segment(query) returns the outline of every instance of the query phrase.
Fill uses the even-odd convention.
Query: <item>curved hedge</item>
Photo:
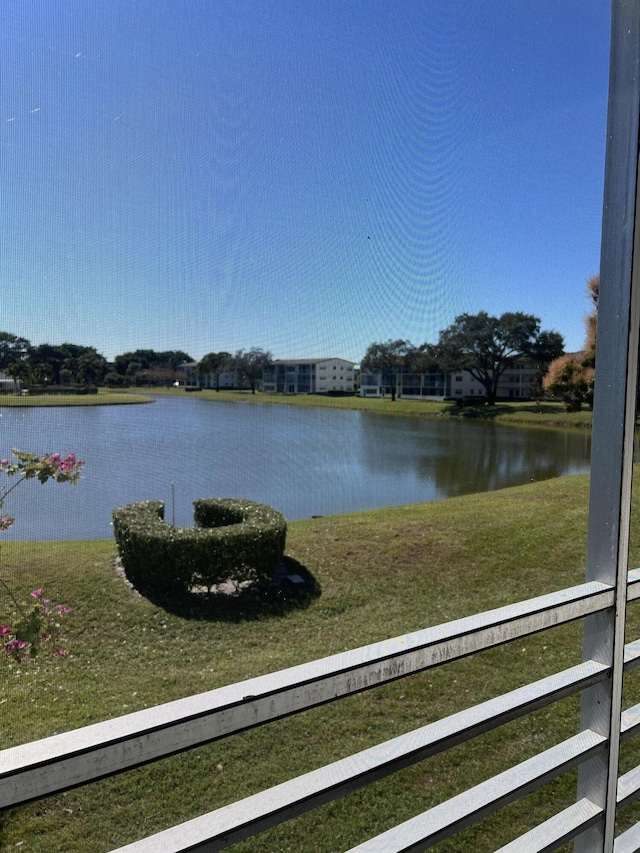
[[[245,581],[266,580],[283,557],[286,538],[286,521],[281,514],[267,505],[239,499],[202,499],[194,502],[195,528],[178,528],[164,522],[164,503],[160,501],[143,501],[118,508],[112,512],[115,538],[123,567],[128,578],[139,589],[160,594],[183,593],[198,585],[210,587],[231,580],[237,584]]]

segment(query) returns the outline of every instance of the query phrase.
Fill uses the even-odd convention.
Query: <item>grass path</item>
[[[305,609],[255,620],[189,620],[162,610],[128,588],[113,570],[114,542],[8,543],[2,547],[3,574],[26,595],[36,584],[73,608],[66,633],[70,657],[52,664],[2,666],[1,743],[6,746],[97,721],[575,584],[583,581],[587,519],[588,477],[577,476],[432,503],[296,522],[289,526],[287,553],[306,567],[320,584],[323,593]],[[73,853],[101,853],[311,769],[578,662],[581,656],[581,625],[577,623],[377,689],[207,747],[11,812],[0,824],[0,848]],[[321,853],[343,850],[576,732],[579,706],[575,697],[414,767],[233,849],[239,851]],[[436,849],[441,853],[480,853],[491,850],[575,798],[574,777],[570,774]],[[633,743],[625,745],[624,761],[636,760]],[[640,628],[637,614],[632,611],[631,635]],[[631,681],[628,700],[637,701]]]

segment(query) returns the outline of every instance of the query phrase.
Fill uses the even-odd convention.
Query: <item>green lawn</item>
[[[25,594],[36,585],[73,608],[65,634],[70,657],[53,663],[2,666],[1,743],[6,746],[76,727],[575,584],[583,581],[587,519],[588,477],[576,476],[434,503],[296,522],[289,526],[287,554],[313,573],[322,593],[306,607],[277,616],[248,619],[189,619],[164,611],[129,589],[113,570],[114,542],[8,543],[2,546],[2,572]],[[353,697],[135,771],[10,812],[0,823],[0,848],[73,853],[105,851],[207,811],[578,662],[581,656],[581,625],[577,623]],[[234,848],[241,851],[323,853],[345,849],[578,731],[578,699],[572,698],[416,766]],[[449,853],[490,851],[575,798],[575,778],[570,774],[436,849]],[[632,613],[631,637],[640,626],[636,612]]]
[[[502,423],[515,425],[563,428],[590,428],[592,414],[590,410],[567,414],[564,405],[558,402],[546,402],[536,403],[532,401],[499,403],[494,407],[480,406],[459,407],[449,402],[400,399],[392,402],[390,398],[378,399],[353,396],[293,395],[254,393],[247,391],[223,391],[205,390],[198,392],[187,392],[181,388],[165,389],[148,389],[148,393],[166,396],[183,397],[215,401],[252,404],[284,405],[308,408],[325,408],[364,411],[390,415],[433,417],[458,417],[495,420]]]
[[[213,391],[187,392],[182,388],[141,388],[116,390],[100,388],[98,395],[35,395],[22,397],[6,395],[0,396],[0,406],[17,407],[109,405],[152,402],[152,396],[166,396],[224,402],[251,404],[284,405],[307,408],[324,408],[363,411],[390,415],[420,417],[450,417],[494,420],[504,424],[553,428],[590,428],[592,415],[590,410],[568,414],[561,403],[543,402],[517,402],[499,403],[493,407],[481,406],[460,407],[448,402],[401,399],[392,402],[390,398],[378,399],[354,396],[293,395],[253,393],[249,391]]]
[[[30,395],[24,396],[0,395],[0,407],[37,407],[70,406],[120,405],[152,402],[152,397],[138,393],[124,392],[100,388],[98,394],[80,395],[73,394],[63,395]]]

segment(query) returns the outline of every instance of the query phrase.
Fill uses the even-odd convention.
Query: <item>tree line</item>
[[[43,344],[34,346],[25,338],[16,336],[7,332],[0,332],[0,370],[18,382],[40,386],[53,385],[92,385],[101,383],[107,371],[107,360],[94,348],[68,343],[60,345]]]
[[[0,371],[11,377],[17,382],[39,387],[56,386],[91,386],[107,384],[120,385],[135,383],[156,384],[171,383],[179,364],[191,358],[187,353],[180,351],[156,352],[152,350],[139,350],[116,357],[114,365],[110,365],[105,357],[94,348],[70,343],[33,345],[25,338],[6,332],[0,332]]]
[[[32,345],[28,339],[7,332],[0,332],[0,371],[22,384],[40,388],[51,386],[98,386],[123,387],[134,385],[169,386],[178,379],[178,366],[195,361],[189,354],[180,350],[155,351],[151,349],[141,349],[117,355],[111,365],[95,348],[69,343]],[[213,374],[219,377],[223,371],[235,371],[238,387],[248,387],[254,391],[264,365],[272,360],[272,354],[256,347],[245,351],[209,353],[197,363],[196,372],[200,375]]]
[[[225,351],[208,353],[197,363],[196,372],[199,376],[214,376],[215,390],[220,391],[220,376],[226,372],[232,372],[236,375],[234,386],[241,389],[247,387],[254,393],[261,379],[264,367],[273,362],[272,352],[258,348],[252,348],[247,351],[240,349],[234,355]]]
[[[369,346],[361,363],[361,373],[381,373],[383,383],[389,386],[394,400],[397,373],[424,373],[430,371],[447,372],[465,370],[484,387],[487,405],[495,405],[500,379],[507,369],[523,361],[536,367],[540,394],[542,380],[550,364],[564,353],[564,340],[558,332],[541,330],[539,317],[519,312],[506,312],[499,317],[491,316],[485,311],[475,315],[465,314],[458,315],[450,326],[440,332],[437,343],[415,346],[409,341],[401,339],[374,343]]]
[[[587,282],[594,309],[587,319],[587,340],[582,355],[565,356],[563,336],[552,330],[541,330],[539,317],[521,312],[507,312],[498,317],[483,312],[458,315],[452,324],[440,332],[436,343],[416,346],[404,339],[373,342],[367,349],[361,364],[361,373],[380,373],[394,400],[397,373],[449,372],[465,370],[483,386],[487,404],[495,404],[500,379],[507,369],[523,361],[537,368],[536,388],[532,389],[532,397],[547,392],[563,398],[567,404],[578,408],[592,396],[595,361],[595,345],[599,278],[595,276]],[[27,339],[0,331],[0,370],[18,381],[40,386],[53,385],[169,385],[176,381],[179,364],[195,362],[187,352],[176,350],[158,352],[150,349],[139,349],[116,356],[112,366],[95,348],[71,344],[32,346]],[[232,352],[209,352],[195,365],[195,373],[201,377],[212,376],[218,391],[222,373],[234,371],[234,387],[256,389],[265,366],[273,361],[273,354],[260,348]]]

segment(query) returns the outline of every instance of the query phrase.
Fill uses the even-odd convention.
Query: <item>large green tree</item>
[[[242,386],[247,381],[253,394],[255,394],[256,385],[258,381],[262,376],[263,369],[273,360],[272,354],[259,348],[253,348],[245,352],[242,350],[237,351],[233,358],[233,362],[234,366],[238,372],[238,377]]]
[[[434,344],[425,343],[414,349],[410,352],[408,358],[410,371],[415,374],[423,374],[435,370],[439,370],[440,367],[437,356],[437,348]]]
[[[76,382],[90,384],[102,381],[108,367],[106,360],[95,348],[66,342],[59,345],[53,345],[46,343],[31,348],[29,358],[35,375],[40,377],[42,382],[50,382],[57,385]]]
[[[197,368],[198,375],[202,376],[213,375],[215,379],[215,390],[219,392],[219,382],[221,373],[227,369],[231,369],[231,363],[232,357],[230,353],[225,351],[207,353],[198,363]]]
[[[495,404],[500,378],[505,371],[523,358],[530,360],[542,369],[563,352],[564,344],[562,336],[554,331],[540,331],[540,318],[519,312],[503,314],[499,317],[491,316],[484,311],[475,315],[463,314],[456,317],[455,322],[441,332],[437,346],[437,358],[442,370],[466,370],[484,387],[488,405]]]
[[[383,342],[374,342],[370,344],[361,363],[361,375],[365,373],[380,373],[384,388],[388,388],[391,395],[391,400],[395,402],[396,392],[397,374],[403,371],[410,371],[413,358],[417,352],[416,348],[410,341],[402,339],[394,340]]]
[[[22,358],[8,364],[4,371],[6,374],[12,378],[19,388],[23,387],[25,383],[29,383],[33,377],[33,368],[28,358],[24,359]]]
[[[176,370],[180,364],[193,362],[192,357],[183,351],[163,351],[159,352],[149,349],[138,349],[138,350],[117,355],[114,360],[115,369],[120,375],[128,377],[138,384],[171,384],[176,378]]]
[[[39,381],[46,376],[47,381],[51,381],[55,384],[60,384],[60,372],[63,368],[64,363],[70,356],[68,351],[59,346],[45,343],[33,347],[30,356],[34,372],[39,378],[34,381]]]
[[[97,352],[93,347],[77,358],[76,380],[87,385],[96,385],[103,381],[108,369],[108,364],[106,358]]]
[[[8,332],[0,332],[0,370],[4,371],[9,365],[17,361],[22,360],[27,356],[31,348],[28,340]]]

